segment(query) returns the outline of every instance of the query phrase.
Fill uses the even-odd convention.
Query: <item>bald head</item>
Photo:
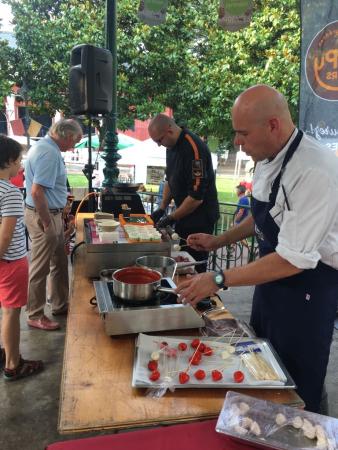
[[[171,126],[176,125],[174,120],[170,117],[164,114],[160,113],[161,114],[157,114],[154,118],[153,117],[149,125],[149,130],[154,129],[161,131],[171,125]]]
[[[292,120],[287,102],[284,96],[274,88],[266,85],[256,85],[246,90],[237,97],[232,110],[232,117],[233,127],[236,133],[235,144],[242,146],[244,151],[257,160],[274,157],[285,145],[290,137],[295,127]],[[252,151],[255,145],[255,152]],[[251,140],[255,138],[255,143]]]
[[[250,115],[252,119],[258,122],[264,122],[273,117],[279,118],[285,125],[289,125],[292,121],[287,101],[283,95],[275,89],[266,85],[258,85],[251,87],[238,96],[234,104],[233,111],[239,109],[241,113]]]
[[[153,118],[150,122],[148,129],[150,137],[159,145],[163,145],[169,149],[175,145],[182,130],[175,122],[174,119],[164,114],[160,113]]]

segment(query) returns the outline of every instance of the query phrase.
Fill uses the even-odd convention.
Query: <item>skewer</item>
[[[192,364],[193,359],[198,351],[199,348],[201,344],[201,341],[200,341],[191,357],[190,358],[190,359],[187,369],[183,372],[188,373]]]
[[[187,244],[182,245],[176,244],[174,244],[173,247],[174,251],[179,251],[183,248],[188,247],[190,246]]]
[[[180,240],[186,242],[187,242],[187,239],[183,238],[176,233],[175,231],[171,236],[171,239],[174,240]]]
[[[240,357],[246,367],[253,376],[258,380],[278,380],[280,379],[277,373],[273,367],[269,364],[261,354],[257,355],[257,350],[250,347],[241,354]],[[260,348],[258,352],[261,352]]]

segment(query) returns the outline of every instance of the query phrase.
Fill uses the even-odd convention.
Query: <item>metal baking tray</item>
[[[172,388],[202,388],[279,389],[295,389],[296,385],[268,340],[256,338],[242,338],[231,341],[231,338],[210,337],[198,336],[200,340],[214,349],[214,354],[210,356],[202,356],[202,362],[197,366],[191,365],[189,371],[190,381],[185,384],[179,384],[178,373],[186,370],[189,364],[188,360],[194,351],[190,346],[191,341],[197,336],[162,336],[148,335],[140,333],[136,339],[132,381],[132,386],[140,388],[156,388],[163,387],[163,383],[169,383]],[[252,348],[259,348],[258,352],[262,355],[279,376],[279,381],[266,380],[262,381],[256,380],[241,361],[240,355],[248,342],[252,342]],[[185,353],[178,351],[176,359],[167,357],[160,351],[159,369],[161,376],[159,380],[155,382],[149,380],[150,371],[147,366],[153,351],[159,351],[160,342],[166,342],[170,348],[177,348],[178,342],[185,342],[189,346]],[[229,344],[236,348],[236,354],[234,354],[224,362],[221,356],[223,351]],[[215,369],[220,370],[222,366],[223,380],[215,382],[211,377],[211,371]],[[233,373],[240,369],[244,374],[244,380],[240,383],[236,383],[233,378]],[[198,369],[203,369],[206,374],[206,378],[200,381],[193,376]]]

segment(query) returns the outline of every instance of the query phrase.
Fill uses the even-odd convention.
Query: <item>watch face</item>
[[[215,277],[215,281],[217,285],[221,285],[223,282],[223,278],[221,274],[217,274]]]

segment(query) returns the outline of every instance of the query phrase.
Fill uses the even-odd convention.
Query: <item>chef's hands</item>
[[[178,301],[185,304],[189,304],[194,307],[199,301],[215,294],[219,289],[215,283],[213,278],[215,274],[212,272],[207,272],[188,277],[186,280],[180,283],[175,292],[179,294]]]
[[[158,229],[162,229],[172,225],[175,223],[175,219],[170,215],[162,217],[157,223],[156,226]]]
[[[152,212],[151,216],[150,216],[156,226],[157,223],[162,217],[165,213],[165,210],[159,208]]]
[[[200,251],[209,251],[217,248],[216,243],[216,238],[215,236],[203,233],[195,233],[197,234],[192,234],[188,236],[187,240],[187,244],[192,248],[195,250]]]

